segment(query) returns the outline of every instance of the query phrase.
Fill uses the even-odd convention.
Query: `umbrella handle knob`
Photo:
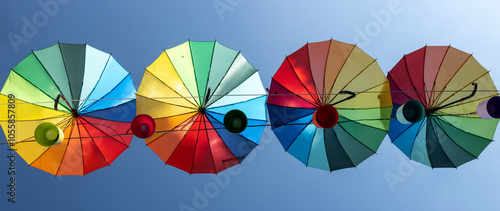
[[[494,119],[492,118],[499,119],[500,117],[500,96],[494,96],[479,103],[477,107],[477,114],[483,119]]]
[[[337,110],[333,106],[329,105],[323,105],[318,108],[314,113],[312,119],[313,123],[317,128],[321,128],[326,129],[333,128],[338,122],[339,118],[339,114]]]
[[[242,132],[246,129],[248,122],[247,116],[241,110],[233,109],[225,114],[224,119],[224,126],[229,132],[237,134]]]
[[[155,131],[156,127],[156,125],[154,119],[150,116],[146,114],[141,114],[139,115],[138,115],[132,120],[131,125],[131,129],[133,133],[136,137],[145,139],[153,135]]]
[[[44,122],[44,123],[39,124],[35,130],[34,136],[38,144],[42,146],[49,147],[58,145],[62,143],[64,139],[64,133],[62,130],[52,123],[48,122]]]
[[[421,102],[420,102],[416,100],[410,100],[398,108],[396,112],[396,117],[399,122],[403,124],[407,124],[416,123],[421,121],[425,115],[425,109]]]

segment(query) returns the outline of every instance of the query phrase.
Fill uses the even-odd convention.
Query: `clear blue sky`
[[[493,1],[435,1],[390,0],[378,1],[278,1],[252,0],[118,1],[37,0],[33,1],[1,1],[0,8],[0,80],[2,85],[11,69],[33,50],[41,49],[59,42],[74,43],[88,43],[94,47],[109,53],[132,75],[135,86],[139,85],[144,69],[156,59],[164,49],[173,47],[188,40],[203,41],[215,40],[239,51],[259,70],[265,87],[269,87],[271,78],[285,57],[306,43],[326,40],[331,38],[348,43],[356,43],[371,56],[377,58],[385,74],[404,55],[426,45],[451,45],[473,55],[490,73],[495,82],[500,84],[500,56],[498,3]],[[216,177],[208,175],[191,175],[164,164],[145,144],[143,140],[134,138],[130,147],[109,166],[84,176],[55,177],[38,169],[29,167],[18,155],[16,177],[16,204],[8,203],[7,184],[9,183],[7,149],[5,145],[0,145],[0,210],[269,210],[485,210],[495,210],[499,208],[498,191],[500,184],[500,145],[495,141],[475,160],[455,169],[432,169],[408,160],[386,137],[378,152],[356,168],[342,170],[331,173],[305,166],[283,150],[271,130],[265,129],[260,146],[240,165],[232,168]],[[0,142],[7,142],[2,134]]]

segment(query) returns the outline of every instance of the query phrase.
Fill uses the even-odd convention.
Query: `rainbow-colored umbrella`
[[[404,56],[393,68],[388,75],[394,107],[391,120],[389,136],[392,142],[407,156],[411,159],[434,168],[443,167],[457,167],[471,160],[476,159],[491,141],[498,123],[498,119],[481,119],[476,112],[476,108],[481,101],[499,94],[487,70],[479,64],[473,56],[450,46],[427,46]],[[397,110],[408,102],[420,102],[425,111],[422,116],[407,124],[403,124],[397,118]]]
[[[266,94],[257,71],[239,52],[226,47],[217,42],[202,42],[188,41],[178,46],[164,51],[146,70],[137,92],[137,114],[146,114],[153,117],[156,128],[156,132],[145,142],[165,163],[183,170],[191,174],[198,173],[216,173],[240,163],[258,143],[263,130],[266,124],[266,110],[265,106]],[[230,132],[224,120],[234,115],[234,111],[247,117],[230,123],[244,130],[240,132]],[[242,127],[243,119],[247,119],[247,127]]]
[[[306,165],[313,167],[330,171],[356,166],[376,152],[389,128],[389,122],[390,112],[392,108],[388,81],[375,60],[356,46],[332,40],[321,42],[309,43],[287,57],[272,79],[267,105],[273,130],[285,150]],[[337,118],[339,123],[335,125]]]
[[[69,44],[59,43],[50,47],[32,52],[11,71],[1,91],[0,98],[0,124],[13,149],[31,166],[38,168],[55,175],[84,175],[98,169],[111,164],[129,145],[132,138],[132,133],[127,133],[130,127],[130,122],[135,114],[135,90],[128,72],[124,70],[110,54],[105,53],[85,44]],[[36,142],[34,137],[35,129],[42,123],[51,123],[59,127],[64,132],[64,139],[61,144],[52,146],[43,146]],[[59,139],[63,134],[46,133]]]

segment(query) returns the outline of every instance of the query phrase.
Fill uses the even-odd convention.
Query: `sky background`
[[[245,58],[259,70],[264,86],[269,87],[271,78],[286,57],[308,42],[324,41],[332,38],[347,43],[357,43],[359,47],[377,60],[385,74],[406,54],[427,45],[451,45],[474,56],[490,73],[495,83],[500,84],[500,43],[498,39],[500,28],[499,3],[495,1],[423,1],[401,0],[366,1],[333,1],[199,0],[170,1],[148,0],[139,1],[57,0],[5,0],[0,2],[0,80],[3,84],[9,72],[33,50],[43,49],[58,42],[73,43],[86,43],[113,56],[131,75],[137,89],[146,68],[166,49],[176,46],[188,40],[199,41],[217,41],[235,50],[240,50]],[[497,210],[500,205],[498,198],[500,183],[500,143],[492,142],[478,158],[456,169],[432,169],[407,159],[386,136],[377,153],[355,168],[330,172],[307,167],[285,152],[270,129],[266,127],[261,139],[261,143],[243,163],[217,175],[192,175],[163,163],[157,155],[147,147],[142,139],[134,138],[130,147],[109,166],[84,176],[69,176],[57,177],[28,165],[18,156],[16,161],[16,204],[9,203],[7,191],[9,159],[6,145],[0,145],[0,210],[7,210],[208,210],[449,210]],[[9,41],[9,36],[18,38],[19,42]],[[0,136],[0,143],[6,143],[5,136]],[[32,23],[35,30],[26,29]]]

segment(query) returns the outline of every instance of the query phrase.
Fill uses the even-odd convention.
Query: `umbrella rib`
[[[46,93],[44,91],[40,90],[40,88],[36,86],[30,81],[28,80],[24,77],[20,75],[16,72],[14,71],[16,70],[10,69],[13,71],[20,77],[26,81],[26,82],[30,84],[34,87],[36,88],[46,96],[51,99],[54,100],[53,98]],[[44,108],[48,108],[34,103],[46,103],[46,102],[34,102],[32,103],[25,100],[19,99],[26,102],[26,104],[29,104],[39,106]],[[22,104],[20,103],[15,103],[18,104]],[[63,111],[61,112],[65,112],[67,111]],[[53,103],[53,102],[49,102],[51,103]],[[66,108],[66,106],[63,107]],[[47,104],[48,103],[49,103],[48,101]]]
[[[300,83],[304,89],[308,92],[309,95],[313,97],[314,101],[315,101],[313,105],[318,106],[320,105],[320,102],[317,95],[312,94],[310,90],[307,88],[302,80],[297,74],[294,67],[290,61],[289,58],[289,56],[288,55],[285,59],[285,61],[289,64],[293,71],[292,71],[297,78]],[[284,87],[286,86],[281,85]],[[308,60],[310,59],[308,58],[307,58]],[[311,75],[312,77],[312,72]],[[292,91],[291,93],[293,93]]]
[[[356,167],[356,166],[351,158],[344,147],[339,138],[337,135],[336,131],[335,130],[336,129],[332,128],[331,129],[337,140],[339,144],[342,148],[346,155],[349,159],[349,160],[352,165],[352,167]],[[364,147],[368,149],[374,153],[377,153],[375,152],[362,143],[357,139],[355,138],[349,133],[340,125],[338,126],[341,128],[350,136],[359,143],[361,143]],[[326,149],[326,142],[327,140],[325,138],[325,151]],[[339,169],[335,169],[331,170],[331,172],[335,170],[341,169],[343,168],[337,168]],[[328,157],[328,152],[327,155]]]
[[[84,112],[87,117],[88,115],[94,113],[92,112],[96,112],[110,110],[117,108],[117,107],[122,105],[125,103],[123,103],[112,107],[110,107],[106,108],[93,111],[89,112]],[[120,120],[111,120],[114,121],[119,122],[130,123],[130,120],[126,121],[128,120],[118,121]],[[127,103],[131,102],[130,101],[128,102],[124,102]]]
[[[238,56],[238,55],[242,54],[240,52],[242,51],[239,51],[236,55],[231,62],[231,63],[228,68],[225,72],[223,77],[220,80],[217,85],[213,90],[211,94],[210,92],[209,100],[213,95],[214,97],[215,92],[219,90],[218,89],[223,80],[227,75],[227,74],[230,70],[234,63],[234,62]],[[215,102],[206,102],[206,107],[208,107],[213,103]],[[209,76],[208,78],[210,78]]]
[[[340,75],[341,72],[347,62],[347,61],[350,57],[354,50],[357,46],[355,45],[351,48],[351,52],[350,50],[349,54],[344,61],[337,74],[331,88],[330,89],[328,93],[331,93],[332,92],[339,75]],[[326,101],[328,103],[333,101],[336,96],[332,98],[331,99]]]
[[[198,130],[195,132],[197,132],[196,136],[196,140],[195,140],[193,156],[191,166],[189,173],[189,174],[193,174],[192,173],[194,166],[195,159],[196,155],[196,153],[198,146],[197,147],[198,139],[200,131],[199,129],[200,129],[201,122],[203,122],[203,119],[204,115],[202,114],[200,114],[201,118],[200,116],[200,121],[198,123]]]
[[[468,58],[465,60],[457,70],[457,71],[453,73],[453,75],[446,83],[443,88],[443,90],[446,90],[446,88],[448,85],[453,79],[457,74],[459,71],[463,66],[472,56],[473,55],[469,54]],[[434,103],[435,103],[434,107],[436,107],[442,103],[444,101],[448,99],[449,97],[442,101],[441,102],[439,101],[442,95],[442,92],[438,92],[440,93],[435,93],[439,95],[438,96],[435,101]],[[451,95],[449,96],[453,96],[456,92]]]
[[[242,138],[244,138],[247,142],[251,142],[256,143],[254,142],[253,141],[238,133],[237,135],[241,137]],[[212,115],[208,112],[207,111],[207,115],[209,115],[211,117],[220,124],[223,125],[224,125],[223,123],[219,121]],[[269,125],[247,125],[247,127],[264,127]],[[227,129],[224,127],[220,128],[212,128],[216,131],[217,130],[223,129]],[[262,121],[264,120],[260,120],[258,121]],[[250,146],[249,143],[248,145]],[[234,157],[236,157],[235,155]],[[219,136],[220,138],[220,135]]]
[[[350,94],[350,95],[354,94],[354,96],[351,96],[347,98],[345,98],[339,101],[335,102],[334,103],[332,98],[331,104],[332,106],[351,99],[361,94],[368,93],[372,93],[367,91],[369,90],[387,83],[389,83],[389,81],[385,81],[380,84],[375,85],[372,87],[368,87],[367,89],[357,92],[356,93],[345,90],[343,90],[336,94],[334,95],[337,96],[343,94]],[[383,92],[378,92],[381,93]],[[342,107],[337,107],[340,108]],[[373,107],[376,108],[378,107]]]
[[[80,128],[78,124],[79,122],[80,121],[80,125],[81,123],[83,127],[83,122],[82,122],[78,119],[80,118],[75,118],[75,119],[77,123],[78,131],[79,141],[81,149],[82,157],[82,165],[83,175],[87,174],[86,173],[85,168],[85,154],[83,148],[83,144],[81,139],[82,139]],[[89,135],[90,137],[90,134]]]
[[[429,102],[431,98],[429,95],[430,93],[428,92],[433,90],[427,90],[426,79],[426,71],[425,65],[427,53],[427,44],[424,48],[424,55],[422,60],[423,68],[422,74],[423,76],[424,95],[424,99],[427,106],[427,108],[430,104],[430,102]]]
[[[341,116],[341,117],[353,122],[358,123],[356,124],[361,124],[361,125],[375,129],[382,131],[388,132],[385,130],[368,125],[363,124],[359,123],[359,121],[374,120],[374,121],[393,120],[392,118],[388,118],[374,119],[368,119],[354,120],[346,117],[342,115]],[[349,109],[352,110],[363,110],[361,109]],[[347,123],[344,121],[342,122],[338,122],[341,123]],[[388,108],[386,107],[380,107],[383,108]],[[343,109],[338,109],[341,110],[345,110]],[[372,109],[374,108],[370,108],[368,109]]]
[[[409,96],[406,92],[402,90],[393,78],[391,74],[389,72],[388,76],[387,76],[390,81],[392,81],[395,86],[400,90],[402,91],[397,93],[401,93],[405,95],[408,99],[412,99],[413,98]]]
[[[476,81],[485,76],[489,74],[488,71],[477,78],[473,80],[469,83],[465,85],[465,86],[458,90],[452,90],[455,92],[439,103],[434,106],[437,107],[456,94],[460,92],[463,92],[464,89],[469,86]],[[466,102],[460,101],[450,105],[448,105],[442,108],[448,108],[458,106],[463,104],[468,103],[475,101],[476,100],[474,100]],[[495,93],[494,97],[495,95],[499,93]],[[477,86],[479,86],[478,84]],[[476,91],[477,93],[477,90]]]
[[[194,115],[186,119],[180,123],[174,126],[173,126],[171,130],[161,131],[156,131],[153,133],[164,133],[162,134],[153,140],[146,144],[146,146],[150,146],[148,145],[156,141],[160,138],[164,136],[169,132],[184,131],[190,131],[188,130],[176,130],[174,129],[178,127],[183,124],[184,124],[190,120],[191,119],[196,119],[196,115],[198,115],[198,113],[195,113]],[[184,134],[182,138],[184,138],[185,134]],[[167,118],[171,118],[169,117],[164,117]],[[179,116],[181,115],[177,115],[175,116]],[[165,163],[166,165],[166,162]]]
[[[193,125],[194,124],[196,123],[196,119],[198,118],[199,113],[197,113],[196,116],[194,116],[188,119],[189,120],[190,119],[194,119],[192,124],[189,126],[188,130],[170,130],[173,131],[187,131],[183,136],[175,148],[172,152],[172,153],[176,151],[178,147],[189,131],[193,131],[191,130],[189,130]],[[167,164],[171,157],[170,155],[166,162],[164,163]],[[148,145],[157,140],[158,140],[158,138],[156,139],[148,144]],[[167,133],[169,132],[166,132],[166,133],[161,136],[163,136]],[[187,120],[185,121],[184,122],[188,121]],[[180,123],[183,124],[185,123]]]
[[[306,166],[309,166],[309,162],[311,154],[311,152],[313,144],[316,134],[320,129],[316,128],[314,134],[312,138],[310,148],[309,146],[309,151],[307,159]],[[296,140],[294,139],[295,140],[291,143],[294,144],[292,143]],[[298,138],[298,135],[297,136]],[[291,144],[290,145],[291,147]]]
[[[102,133],[106,135],[106,136],[103,137],[110,137],[114,139],[117,142],[123,145],[127,148],[129,147],[126,143],[125,145],[125,141],[122,136],[125,135],[131,135],[129,134],[120,134],[112,128],[106,125],[102,124],[93,124],[89,122],[86,118],[86,117],[82,116],[81,115],[81,120],[84,120],[87,124],[94,125],[98,125],[106,127],[116,133],[116,135],[110,135],[102,130],[101,128],[95,127],[98,130]],[[118,136],[121,140],[113,137]],[[113,122],[114,121],[108,120],[109,121]],[[88,117],[88,118],[92,118],[90,117]],[[101,120],[103,119],[98,119]],[[82,124],[83,126],[83,121]],[[96,117],[95,119],[97,119]],[[89,135],[90,137],[90,134]]]
[[[63,129],[63,131],[67,129],[73,121],[72,120],[74,119],[73,116],[67,116],[67,117],[60,121],[59,123],[66,122],[61,128],[62,131]]]
[[[74,121],[77,121],[73,118],[70,119],[72,120],[70,120],[68,125],[66,126],[71,128],[70,129],[68,140],[66,144],[66,146],[62,157],[60,162],[58,162],[59,164],[58,168],[55,175],[58,175],[59,172],[63,161],[64,161],[68,148],[71,138],[72,132],[74,125]]]
[[[267,120],[259,119],[251,118],[247,117],[248,120],[258,121],[262,121],[267,122]],[[226,115],[218,112],[211,111],[206,112],[209,113],[213,113],[221,115]],[[260,126],[271,126],[266,124],[264,125],[257,125]],[[252,125],[247,125],[247,127],[251,126]],[[211,115],[210,115],[210,116],[214,117]]]
[[[231,69],[231,67],[233,67],[234,62],[238,56],[239,55],[241,55],[241,51],[240,50],[234,58],[227,70],[224,74],[224,75],[221,79],[217,85],[215,89],[213,89],[212,93],[210,93],[209,99],[213,97],[214,96],[225,96],[223,95],[215,95],[215,94],[218,90],[220,86],[221,85],[223,80],[224,80]],[[206,105],[206,107],[208,107],[222,98],[222,97],[213,102],[208,103],[210,102],[205,103]],[[249,77],[254,74],[252,73]],[[257,72],[257,70],[254,71]],[[235,88],[231,89],[232,90]]]
[[[190,60],[191,58],[191,63],[193,66],[193,71],[194,79],[195,83],[194,83],[196,87],[195,88],[196,92],[198,92],[198,94],[197,98],[199,98],[202,94],[203,93],[199,93],[198,85],[198,81],[197,77],[196,72],[193,56],[191,46],[191,42],[188,38],[188,44],[191,57]],[[198,106],[203,107],[203,102],[202,104],[200,99],[200,105]],[[196,98],[195,101],[196,103]],[[188,90],[189,92],[189,89]]]
[[[413,149],[415,145],[416,140],[418,136],[424,127],[426,127],[428,123],[427,122],[429,118],[428,117],[424,117],[422,124],[420,125],[418,130],[414,138],[413,139],[412,145],[410,151],[410,157],[409,157],[411,160],[411,155],[413,151]],[[416,123],[412,124],[413,125],[409,127],[411,127]]]
[[[258,144],[244,136],[238,133],[237,135],[245,140],[246,143],[248,147],[253,149],[251,145],[250,146],[250,142],[255,143],[257,146]],[[266,125],[247,125],[247,127],[264,127],[268,125]],[[223,125],[223,123],[218,121],[217,119],[208,113],[212,118],[220,124]],[[222,128],[213,128],[216,132],[217,130],[218,129],[227,129],[224,127]],[[238,158],[234,155],[233,153],[233,157],[236,158]],[[239,162],[237,163],[240,163],[239,160],[235,159]],[[262,121],[264,120],[260,120],[258,121]],[[220,135],[219,136],[220,138]],[[227,145],[226,146],[227,148]],[[228,148],[229,150],[229,147]]]
[[[56,83],[50,74],[47,69],[42,63],[37,56],[33,50],[32,52],[34,56],[37,60],[39,64],[43,67],[44,70],[47,74],[53,83],[57,88],[60,93],[62,93],[60,88]],[[50,98],[54,100],[54,98],[53,98],[43,91],[27,80],[24,77],[20,76],[27,81],[35,87],[37,88]],[[71,110],[71,107],[70,108]]]
[[[314,89],[317,91],[315,92],[321,95],[316,95],[317,99],[318,106],[322,104],[322,99],[320,98],[324,97],[320,94],[323,92],[322,89],[321,91],[321,93],[316,85],[316,82],[315,82],[312,70],[311,62],[310,57],[311,56],[309,52],[309,43],[307,43],[307,54],[308,58],[307,58],[309,62],[309,71],[311,75],[311,79],[313,83],[314,87]],[[326,68],[326,64],[325,62],[325,66]],[[292,67],[293,69],[293,66]]]
[[[222,141],[223,145],[224,144],[234,158],[237,158],[232,151],[229,148],[226,144],[225,141]],[[215,132],[216,132],[219,137],[221,137],[218,131],[216,130],[219,129],[226,129],[224,128],[213,128]],[[248,141],[252,141],[243,136],[239,134],[236,134],[239,136],[247,140],[247,146],[248,144],[249,146]],[[216,121],[220,124],[223,124],[220,122],[214,117],[208,113],[209,117],[210,116]],[[235,160],[239,163],[237,164],[241,164],[238,159]],[[222,138],[220,139],[222,140]]]
[[[89,108],[98,102],[99,102],[100,99],[103,99],[116,89],[116,88],[130,76],[130,73],[128,73],[128,74],[107,93],[99,99],[95,100],[86,106],[79,109],[82,113],[85,113],[85,110]],[[87,101],[87,99],[84,100]],[[121,104],[123,104],[122,102]],[[88,96],[87,97],[88,99]]]
[[[225,72],[223,77],[220,80],[217,85],[210,94],[209,99],[213,96],[214,96],[215,92],[219,90],[218,89],[224,79],[227,75],[234,63],[236,59],[241,53],[241,51],[238,51],[238,52],[231,62],[231,63],[228,68]],[[209,107],[213,102],[206,102],[205,105],[207,107]],[[210,78],[209,76],[208,78]]]
[[[290,123],[296,121],[297,121],[297,120],[305,117],[310,115],[314,113],[315,112],[310,112],[312,113],[309,113],[303,116],[298,117],[295,119],[294,119],[282,124],[272,124],[272,120],[271,123],[271,125],[267,125],[265,126],[270,126],[274,127],[271,129],[276,129],[282,126],[287,125],[295,125]],[[311,122],[309,124],[313,123],[312,122],[312,119]],[[299,123],[302,124],[304,123]]]
[[[33,162],[29,163],[30,166],[43,156],[50,148],[51,147],[47,147],[44,152],[40,154],[41,155],[37,157]],[[30,138],[34,138],[32,137],[28,138],[23,141],[20,141],[14,144],[14,145],[19,143],[28,142],[34,142],[37,140],[29,140]]]
[[[398,134],[397,137],[394,138],[394,140],[391,140],[391,143],[395,143],[393,142],[396,141],[399,137],[410,129],[415,123],[412,124],[401,132],[401,133]],[[402,125],[402,123],[401,123],[395,119],[393,120],[398,122],[394,124],[398,124]],[[426,118],[425,116],[424,118]]]
[[[331,87],[329,88],[328,93],[329,94],[330,94],[333,89],[334,86],[336,81],[337,81],[338,77],[339,76],[341,71],[344,67],[347,62],[348,58],[350,57],[356,46],[357,45],[353,45],[353,46],[350,51],[349,54],[343,62],[343,63],[336,75]],[[325,102],[333,101],[333,97],[332,100],[328,100],[328,98],[331,96],[329,95],[328,96],[325,100],[324,102]],[[326,67],[325,70],[326,72]]]
[[[47,151],[51,148],[49,147],[41,154],[39,154],[41,155],[34,160],[34,161],[29,164],[30,166],[38,160],[46,153],[47,153]],[[32,140],[28,141],[29,139],[30,138],[26,139],[23,141],[21,141],[14,144],[26,142],[33,142],[37,140]]]
[[[309,124],[312,124],[310,123],[308,124],[294,124],[297,125],[306,125],[306,126],[302,128],[300,132],[298,133],[297,134],[293,139],[293,140],[290,144],[285,150],[285,151],[289,151],[288,150],[293,144],[296,140],[299,135],[306,129]],[[293,124],[288,124],[291,125]]]
[[[449,161],[453,166],[455,168],[457,168],[457,166],[455,166],[455,165],[449,157],[442,146],[437,137],[439,137],[436,135],[438,135],[437,133],[436,126],[440,128],[443,132],[444,134],[444,131],[433,118],[430,118],[431,121],[435,123],[435,125],[433,124],[430,125],[434,128],[433,131],[434,129],[434,134],[436,137],[436,141],[439,146],[440,146],[443,151],[443,153]],[[432,163],[431,164],[432,166]]]
[[[284,86],[279,82],[274,79],[271,80],[277,83],[282,87],[288,91],[288,92],[293,93],[290,95],[295,96],[296,96],[310,104],[316,107],[320,107],[317,105],[316,106],[316,102],[312,102],[309,100],[302,97],[303,96],[309,96],[313,95],[309,93],[307,94],[297,94],[293,92]],[[268,94],[271,95],[275,95],[280,96],[280,94]]]
[[[52,119],[59,118],[70,117],[72,117],[67,114],[62,114],[60,115],[54,116],[42,118],[41,119],[37,119],[23,120],[16,120],[16,122],[25,122],[38,121],[42,121]]]
[[[217,42],[218,41],[214,41],[214,45],[213,45],[211,58],[209,67],[210,67],[208,71],[207,76],[205,90],[205,95],[207,94],[206,91],[208,89],[210,89],[210,87],[208,87],[209,83],[210,77],[209,77],[212,70],[212,65],[214,57],[215,50],[215,46]],[[205,96],[205,97],[204,101],[209,101],[210,97],[210,94],[209,96]],[[208,102],[205,102],[203,104],[207,105]]]
[[[102,99],[109,95],[112,92],[116,89],[119,85],[120,84],[125,81],[130,74],[129,74],[123,78],[123,80],[118,83],[117,86],[113,87],[113,89],[111,90],[101,98]],[[97,103],[97,102],[101,99],[97,99],[82,109],[82,113],[86,113],[86,111],[85,110],[89,108],[93,105]],[[118,106],[126,103],[132,101],[130,100],[123,102],[119,104],[113,106],[113,107],[117,107]],[[94,110],[94,111],[105,110],[103,109],[99,109],[98,110]],[[104,108],[106,109],[110,108],[109,106],[108,108]]]
[[[188,109],[191,109],[197,111],[197,108],[189,107],[181,105],[174,104],[163,101],[161,101],[156,98],[152,98],[146,97],[142,95],[138,94],[135,95],[142,97],[141,98],[137,98],[137,100],[147,99],[155,101],[159,103],[165,104],[173,106],[180,107]]]
[[[365,70],[369,67],[374,64],[376,64],[376,59],[373,59],[373,61],[365,67],[364,68],[364,69],[360,71],[360,72],[350,79],[350,81],[343,86],[345,87],[342,87],[341,91],[343,90],[360,75],[365,72]],[[329,104],[333,102],[335,98],[337,98],[338,95],[336,95],[328,102]],[[375,85],[374,87],[376,87]],[[372,86],[371,88],[373,88]],[[347,91],[349,91],[348,89]]]
[[[354,137],[348,132],[347,131],[343,126],[342,124],[338,124],[339,126],[340,127],[350,136],[361,144],[366,148],[373,152],[374,153],[376,153],[376,151],[374,151],[363,143],[358,140],[358,139]],[[362,124],[360,125],[366,126],[364,127],[369,127],[375,129],[380,130],[382,129],[371,127],[373,126],[370,126]],[[335,136],[337,137],[335,130],[334,132]],[[358,124],[359,124],[361,124],[356,122],[354,121],[352,122],[354,122]],[[384,130],[383,130],[381,131],[388,132]],[[343,117],[343,118],[348,119],[348,118]],[[345,123],[347,122],[342,122]],[[333,131],[333,128],[332,129]],[[339,142],[340,144],[340,141]],[[351,161],[352,163],[352,160]]]
[[[97,145],[94,140],[94,139],[90,134],[90,133],[83,123],[82,121],[82,125],[83,129],[87,132],[88,135],[89,133],[89,137],[98,150],[100,155],[101,155],[101,156],[105,161],[108,167],[109,165],[110,167],[111,162],[110,164],[104,155],[99,147],[97,147]],[[82,150],[83,152],[83,147],[82,146]],[[85,153],[81,153],[83,154]]]
[[[196,107],[198,106],[194,104],[190,101],[184,96],[183,96],[175,90],[173,89],[166,83],[162,80],[160,79],[146,68],[145,71],[150,72],[148,73],[159,81],[165,86],[171,90],[175,93],[181,98],[185,99],[188,102],[194,106],[192,107]],[[137,94],[136,92],[136,95],[142,96],[141,94]],[[178,74],[177,71],[176,74]],[[152,97],[151,99],[153,99]],[[185,88],[185,85],[184,86]],[[186,89],[187,91],[187,88]]]
[[[68,71],[64,57],[61,47],[60,43],[58,41],[59,52],[60,50],[62,60],[63,62],[64,67],[66,74],[66,76],[68,84],[69,90],[71,95],[71,99],[75,99],[74,98],[72,95],[73,91],[72,90],[71,82],[69,76]]]
[[[463,133],[468,133],[470,135],[480,138],[489,140],[489,139],[478,136],[478,135],[467,132],[461,129],[456,127],[448,121],[446,119],[442,118],[439,119],[441,120],[448,123],[450,126],[456,129],[465,132]],[[453,139],[450,138],[452,137],[449,137],[448,133],[446,133],[443,129],[443,131],[454,143],[466,152],[472,156],[477,159],[479,157],[474,155],[464,148],[456,143]],[[438,125],[440,128],[444,128],[441,126],[442,125],[438,123]]]
[[[257,95],[256,97],[242,101],[234,102],[235,103],[226,104],[215,107],[210,108],[208,109],[213,109],[227,106],[231,106],[235,105],[239,103],[248,102],[248,101],[256,99],[263,96],[266,96],[266,94],[260,94],[262,95]]]
[[[443,57],[443,59],[442,59],[437,72],[436,73],[435,79],[434,77],[433,80],[434,80],[433,83],[432,88],[433,92],[431,92],[431,95],[429,107],[433,107],[431,106],[434,105],[435,101],[434,99],[435,91],[434,93],[436,82],[436,80],[442,65],[451,46],[447,46],[449,47],[447,48],[445,53]]]
[[[215,160],[213,158],[213,153],[211,147],[212,147],[210,143],[210,139],[208,135],[208,131],[209,129],[207,127],[206,121],[203,121],[203,123],[205,127],[206,131],[205,133],[207,140],[208,144],[208,148],[210,152],[210,154],[212,158],[213,170],[214,168],[215,172],[218,172],[217,169],[215,162]],[[209,121],[208,118],[207,121]]]
[[[325,66],[323,70],[323,79],[322,81],[323,85],[323,89],[320,94],[323,94],[320,99],[321,99],[321,104],[323,104],[323,102],[326,102],[329,95],[325,95],[326,94],[325,91],[326,90],[325,85],[326,70],[328,65],[330,52],[332,44],[333,39],[330,39],[328,48],[328,52],[326,56]],[[329,92],[327,93],[329,94]]]
[[[84,100],[86,102],[88,99],[92,94],[95,90],[100,81],[101,81],[102,77],[103,76],[106,69],[109,63],[109,61],[111,58],[111,54],[109,54],[108,58],[105,65],[104,65],[103,69],[100,74],[99,78],[96,82],[90,93],[86,97]],[[81,107],[82,106],[85,104],[83,103],[81,103]],[[80,108],[80,107],[76,109],[78,110],[82,109]],[[83,110],[90,106],[90,105],[86,107]],[[96,102],[92,103],[93,104]],[[98,98],[97,100],[99,100]]]
[[[198,104],[196,100],[190,91],[187,87],[183,80],[180,76],[177,69],[173,64],[172,61],[169,56],[167,52],[166,51],[165,49],[164,52],[168,59],[172,65],[173,69],[175,70],[175,74],[177,74],[177,75],[180,80],[178,81],[182,82],[182,83],[186,89],[189,94],[196,104]],[[201,105],[199,105],[194,106],[197,107]],[[184,98],[183,95],[182,97]]]
[[[467,104],[488,99],[493,96],[499,96],[497,95],[490,95],[485,97],[476,99],[472,101],[464,102],[457,103],[443,108],[441,109],[448,109]],[[438,110],[440,111],[439,113],[445,114],[447,116],[457,116],[464,115],[477,114],[477,110],[472,111],[474,112],[459,114],[451,114],[446,112],[442,112],[442,110]]]
[[[154,118],[157,119],[164,119],[168,118],[177,117],[188,114],[192,113],[196,113],[194,114],[193,115],[193,116],[197,114],[196,112],[198,111],[191,111],[193,112],[182,113],[170,116],[160,117]],[[184,122],[189,119],[193,117],[192,116],[188,118],[184,121]],[[181,124],[183,123],[181,123],[175,126],[175,127]]]
[[[410,74],[408,65],[406,57],[406,55],[404,55],[403,58],[405,62],[406,72],[407,73],[410,80],[410,82],[413,88],[413,90],[417,90],[417,88],[416,88],[414,83],[412,79],[412,77],[410,77]],[[424,96],[422,99],[421,92],[416,92],[416,93],[418,97],[420,102],[426,102]],[[425,95],[425,91],[423,94]]]

